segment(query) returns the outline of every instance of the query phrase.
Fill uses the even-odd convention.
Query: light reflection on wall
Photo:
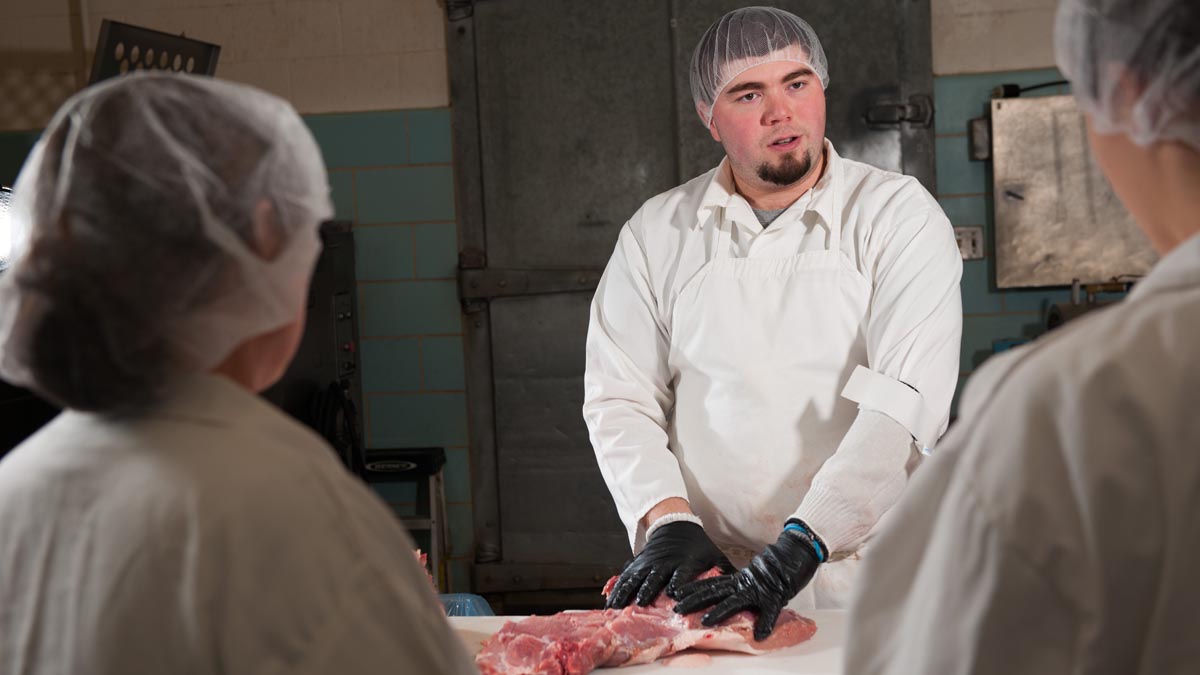
[[[11,244],[11,239],[9,223],[9,210],[12,194],[8,188],[4,187],[0,187],[0,271],[7,267]]]

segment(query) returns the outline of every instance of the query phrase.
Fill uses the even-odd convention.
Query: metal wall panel
[[[1075,278],[1084,283],[1101,282],[1128,275],[1145,275],[1158,257],[1113,191],[1092,158],[1087,141],[1084,119],[1071,96],[1043,97],[992,100],[993,165],[997,285],[1001,288],[1070,285]]]
[[[556,0],[526,0],[518,2],[486,2],[477,4],[475,18],[485,214],[487,222],[487,253],[489,266],[527,268],[602,267],[610,254],[618,231],[645,199],[676,185],[675,148],[667,4],[642,0],[566,3]]]
[[[611,498],[597,468],[581,412],[583,397],[582,372],[590,294],[574,293],[494,300],[492,304],[497,440],[503,551],[505,559],[533,563],[582,563],[619,565],[628,555],[628,541]]]
[[[527,564],[608,565],[614,571],[629,555],[627,538],[598,469],[581,413],[583,394],[582,370],[590,294],[578,293],[495,300],[492,305],[493,366],[502,560]]]

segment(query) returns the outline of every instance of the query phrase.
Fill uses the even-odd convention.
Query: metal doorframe
[[[456,219],[458,223],[460,251],[478,251],[477,258],[460,253],[460,269],[471,267],[481,269],[485,267],[486,234],[483,214],[482,155],[478,98],[475,35],[473,16],[474,0],[447,2],[446,40],[449,74],[455,186]],[[500,561],[500,518],[489,302],[485,299],[464,300],[464,338],[472,501],[475,530],[475,563],[484,563]]]
[[[898,28],[902,37],[900,43],[902,51],[900,72],[901,100],[906,101],[918,96],[933,96],[931,0],[895,0],[900,24]],[[935,109],[928,128],[904,123],[899,125],[901,145],[902,173],[917,178],[932,195],[937,196],[935,143],[934,127],[936,115]],[[926,36],[925,45],[921,44],[920,36]]]

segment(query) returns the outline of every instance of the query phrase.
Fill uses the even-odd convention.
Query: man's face
[[[777,61],[756,66],[740,74],[725,87],[714,103],[710,133],[724,148],[734,173],[740,183],[768,192],[796,184],[819,167],[825,129],[825,96],[819,77],[807,66],[791,61]]]

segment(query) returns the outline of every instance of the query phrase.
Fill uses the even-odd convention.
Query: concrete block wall
[[[0,0],[0,83],[5,95],[0,100],[0,130],[42,129],[63,100],[86,83],[101,21],[106,18],[221,45],[218,73],[221,77],[256,85],[290,100],[301,113],[431,108],[450,105],[444,38],[444,10],[437,0],[175,0],[164,2],[153,0]]]
[[[446,449],[445,479],[449,529],[448,574],[451,591],[469,591],[473,536],[462,323],[456,285],[458,240],[455,217],[450,112],[444,108],[431,109],[304,116],[326,159],[338,218],[354,221],[356,253],[366,445],[373,449],[441,446]],[[396,483],[376,490],[399,514],[410,514],[417,508],[415,486]]]
[[[1057,4],[1056,0],[931,0],[932,55],[934,75],[1001,72],[1052,67],[1054,63],[1052,37],[1054,12]]]

